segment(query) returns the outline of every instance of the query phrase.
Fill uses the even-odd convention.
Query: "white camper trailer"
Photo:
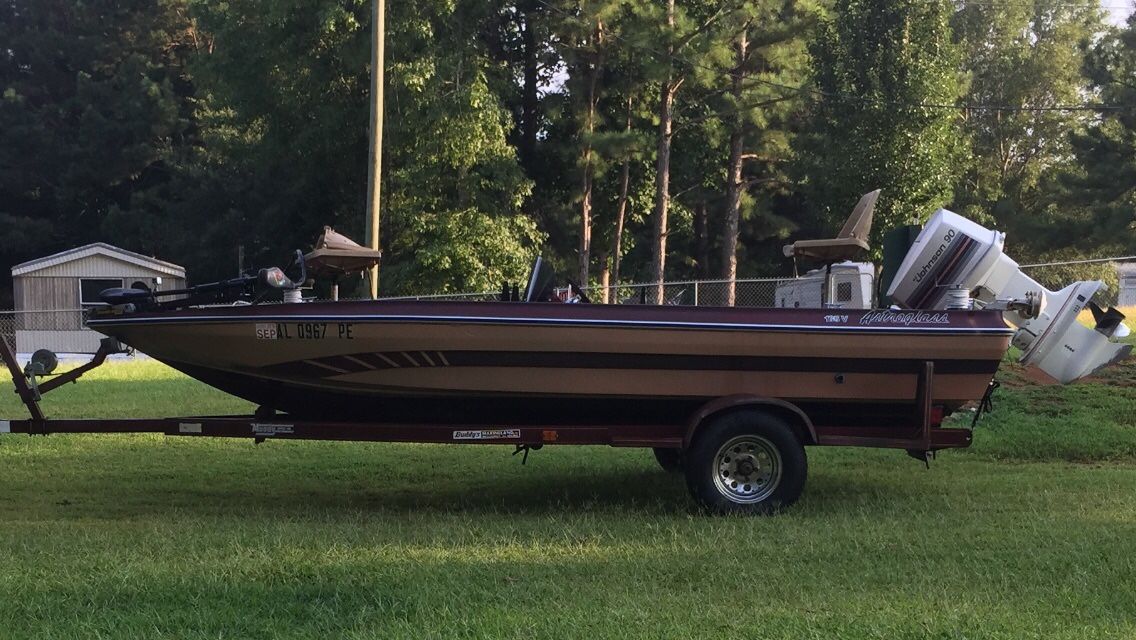
[[[869,309],[873,307],[874,267],[871,263],[845,261],[831,265],[830,273],[831,283],[829,299],[825,300],[826,268],[811,270],[801,277],[780,282],[776,288],[774,306],[789,308],[821,308],[826,306],[856,309]]]

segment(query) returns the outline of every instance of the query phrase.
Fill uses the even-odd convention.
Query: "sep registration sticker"
[[[276,340],[278,337],[278,331],[276,323],[257,323],[255,326],[255,335],[257,340]]]

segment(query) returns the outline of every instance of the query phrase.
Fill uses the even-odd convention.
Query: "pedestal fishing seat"
[[[852,259],[870,247],[869,240],[874,208],[881,191],[878,189],[862,196],[836,238],[816,240],[799,240],[783,247],[785,256],[795,258],[802,257],[829,264]]]
[[[869,240],[874,208],[881,191],[877,189],[861,197],[853,211],[836,237],[831,239],[809,240],[799,240],[783,247],[784,255],[794,259],[794,275],[797,271],[796,266],[798,258],[806,258],[825,264],[825,282],[822,292],[822,306],[829,306],[833,298],[831,268],[833,263],[852,260],[870,248]]]

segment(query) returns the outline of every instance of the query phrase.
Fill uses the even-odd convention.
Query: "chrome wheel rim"
[[[716,489],[731,502],[742,504],[752,504],[766,499],[776,490],[781,478],[783,466],[781,456],[777,448],[767,439],[754,435],[743,435],[731,439],[721,446],[716,454],[713,470]]]

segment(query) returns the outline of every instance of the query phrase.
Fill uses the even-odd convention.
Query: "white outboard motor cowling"
[[[1056,292],[1048,290],[1020,270],[1017,263],[1003,253],[1005,234],[985,228],[950,211],[939,209],[930,219],[908,252],[889,288],[888,295],[896,304],[912,309],[946,309],[958,296],[957,289],[969,290],[977,308],[1002,309],[1006,320],[1018,329],[1012,344],[1023,350],[1021,363],[1037,367],[1062,384],[1074,381],[1128,356],[1132,346],[1117,344],[1114,340],[1128,335],[1123,314],[1112,308],[1104,311],[1092,301],[1093,295],[1105,285],[1099,281],[1076,282]],[[1097,325],[1091,329],[1077,322],[1077,316],[1085,308],[1092,310]]]

